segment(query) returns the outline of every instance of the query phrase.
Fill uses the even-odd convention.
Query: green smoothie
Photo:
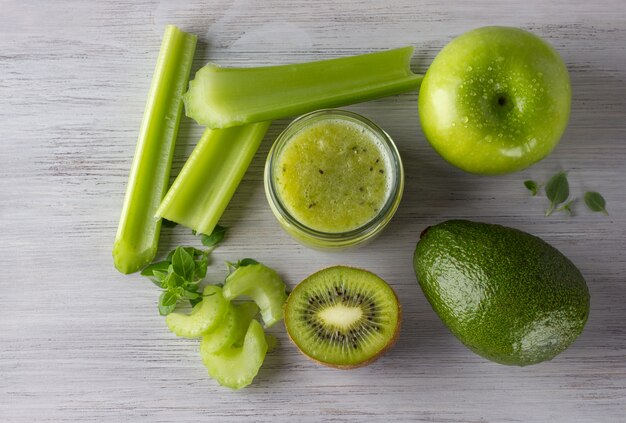
[[[360,124],[340,119],[328,119],[313,123],[299,130],[286,143],[276,160],[274,175],[278,195],[285,208],[297,221],[313,230],[328,233],[344,233],[358,228],[369,222],[377,216],[388,200],[392,183],[393,172],[385,146],[376,133]]]

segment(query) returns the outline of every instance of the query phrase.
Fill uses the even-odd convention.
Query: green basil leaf
[[[150,264],[141,271],[141,275],[144,276],[148,277],[152,277],[155,270],[167,272],[170,262],[166,260]]]
[[[184,247],[178,247],[172,257],[172,266],[175,273],[179,275],[184,279],[188,280],[192,278],[195,267],[195,263],[192,255],[190,255],[188,251],[186,251]]]
[[[170,291],[164,291],[161,295],[159,301],[159,303],[165,306],[171,305],[176,303],[178,299],[178,296],[174,293]]]
[[[596,212],[601,212],[605,214],[605,215],[609,215],[606,209],[606,201],[600,193],[596,192],[585,192],[584,196],[584,200],[587,206],[591,211]]]
[[[214,229],[210,235],[200,234],[202,244],[205,246],[210,247],[214,246],[220,243],[223,239],[225,235],[227,228],[219,225],[216,225]]]
[[[159,270],[153,270],[152,273],[156,279],[157,279],[161,282],[163,282],[169,273],[170,272],[162,272]]]
[[[149,278],[156,286],[160,288],[164,288],[163,282],[164,282],[167,277],[167,273],[156,270],[153,270],[153,276],[149,277]]]
[[[199,281],[205,278],[207,270],[208,264],[208,259],[205,255],[199,259],[195,261],[195,267],[193,275],[192,281]]]
[[[165,316],[169,314],[175,310],[176,306],[176,304],[166,306],[159,304],[158,308],[159,310],[160,315]]]
[[[208,255],[208,251],[204,251],[193,247],[177,247],[177,248],[169,252],[165,260],[171,262],[175,253],[178,248],[182,248],[189,254],[193,257],[199,257],[203,255]]]
[[[546,212],[546,216],[551,215],[557,206],[567,200],[569,196],[569,185],[566,172],[561,171],[550,178],[546,185],[545,190],[548,200],[550,200],[550,206]]]
[[[175,273],[169,273],[166,278],[163,282],[163,287],[166,289],[173,289],[184,285],[185,281],[182,277]]]
[[[149,265],[141,271],[141,275],[148,277],[157,287],[163,288],[163,282],[168,272],[169,262],[165,261],[154,263]]]
[[[530,191],[532,196],[536,196],[538,192],[539,186],[535,181],[531,180],[528,180],[524,181],[524,186]]]
[[[170,313],[175,309],[178,298],[175,294],[169,291],[164,291],[160,296],[158,305],[159,311],[161,315],[166,315]]]
[[[153,270],[153,274],[154,278],[161,282],[165,280],[167,277],[169,272],[165,271],[155,270]]]
[[[196,292],[189,291],[185,289],[181,297],[188,300],[196,299],[201,296],[201,295]]]

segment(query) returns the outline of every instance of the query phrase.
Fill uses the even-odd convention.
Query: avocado
[[[524,366],[551,359],[566,349],[583,330],[589,314],[590,297],[586,282],[580,272],[568,258],[540,238],[518,230],[498,225],[461,220],[450,220],[423,230],[415,251],[413,263],[417,278],[426,297],[435,311],[454,335],[471,350],[488,359],[502,364]]]

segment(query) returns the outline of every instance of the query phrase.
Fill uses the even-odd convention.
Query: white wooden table
[[[626,2],[620,1],[421,2],[407,1],[206,1],[165,2],[120,0],[94,2],[1,0],[0,5],[0,371],[0,422],[130,421],[301,422],[307,421],[484,422],[626,422]],[[315,252],[296,243],[280,229],[263,197],[262,169],[268,148],[289,120],[275,122],[221,222],[231,228],[226,241],[215,252],[208,279],[218,283],[225,275],[223,260],[253,257],[277,269],[292,286],[315,270],[334,264],[360,265],[377,273],[395,287],[405,311],[400,341],[392,351],[369,367],[347,372],[323,368],[301,357],[278,326],[279,349],[268,357],[254,384],[239,393],[224,389],[208,378],[199,358],[198,342],[176,338],[165,326],[155,307],[159,291],[143,277],[120,275],[112,266],[111,249],[142,112],[165,24],[173,23],[201,37],[193,71],[209,60],[226,65],[266,65],[336,57],[407,45],[416,46],[413,68],[423,73],[439,49],[452,37],[475,27],[490,24],[520,26],[543,36],[559,50],[570,69],[574,95],[571,122],[561,144],[549,158],[522,173],[497,177],[474,177],[450,167],[428,146],[418,124],[416,92],[349,107],[381,124],[396,141],[404,160],[407,176],[406,194],[394,220],[380,238],[362,249],[341,253]],[[586,277],[591,293],[591,315],[585,331],[572,347],[552,361],[527,368],[508,367],[488,362],[466,350],[445,328],[425,300],[412,272],[411,257],[420,231],[428,225],[451,218],[467,218],[513,226],[543,237],[573,259]],[[580,200],[575,205],[575,216],[543,216],[546,198],[531,198],[521,183],[528,178],[544,180],[559,169],[568,169],[572,193],[579,196],[587,189],[602,191],[608,202],[610,217],[589,213]],[[185,118],[180,131],[173,173],[177,173],[203,130]],[[200,245],[184,227],[163,230],[160,254],[182,244]]]

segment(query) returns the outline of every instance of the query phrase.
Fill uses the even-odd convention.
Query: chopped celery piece
[[[226,278],[223,289],[223,295],[228,300],[232,300],[241,295],[250,297],[259,306],[262,317],[266,327],[270,327],[284,317],[283,307],[287,299],[286,288],[285,284],[276,272],[272,269],[260,263],[253,264],[239,267]]]
[[[184,96],[186,114],[201,124],[213,128],[222,128],[287,117],[323,108],[335,107],[364,101],[417,89],[424,76],[412,73],[409,66],[414,47],[405,47],[386,51],[336,59],[289,65],[249,68],[223,68],[210,63],[199,70],[190,84],[189,90]]]
[[[195,35],[185,33],[171,24],[166,28],[151,85],[131,168],[123,206],[113,250],[114,266],[122,273],[133,273],[150,263],[156,254],[161,222],[153,217],[167,189],[174,147],[182,109],[182,95],[186,87],[190,72],[197,39]]]
[[[223,319],[227,316],[230,304],[223,296],[221,287],[210,285],[204,288],[202,301],[194,306],[190,314],[175,313],[171,313],[166,316],[166,324],[173,333],[178,336],[188,338],[196,338],[202,336],[204,333],[212,330],[222,323]]]
[[[264,122],[244,126],[218,130],[207,129],[166,195],[157,211],[157,216],[173,221],[191,228],[200,233],[211,234],[214,228],[227,206],[249,165],[261,142],[271,122]]]
[[[259,310],[258,306],[252,302],[246,302],[239,305],[230,304],[227,314],[219,325],[212,330],[204,333],[202,338],[201,347],[201,355],[205,352],[212,353],[218,352],[221,350],[232,346],[239,342],[243,342],[247,330],[251,321]]]
[[[244,339],[242,347],[230,347],[222,350],[217,353],[211,353],[205,350],[201,350],[201,356],[204,364],[207,369],[210,376],[215,379],[221,385],[237,390],[249,385],[257,374],[265,358],[268,349],[268,345],[266,339],[263,329],[258,321],[252,320],[249,325]]]

